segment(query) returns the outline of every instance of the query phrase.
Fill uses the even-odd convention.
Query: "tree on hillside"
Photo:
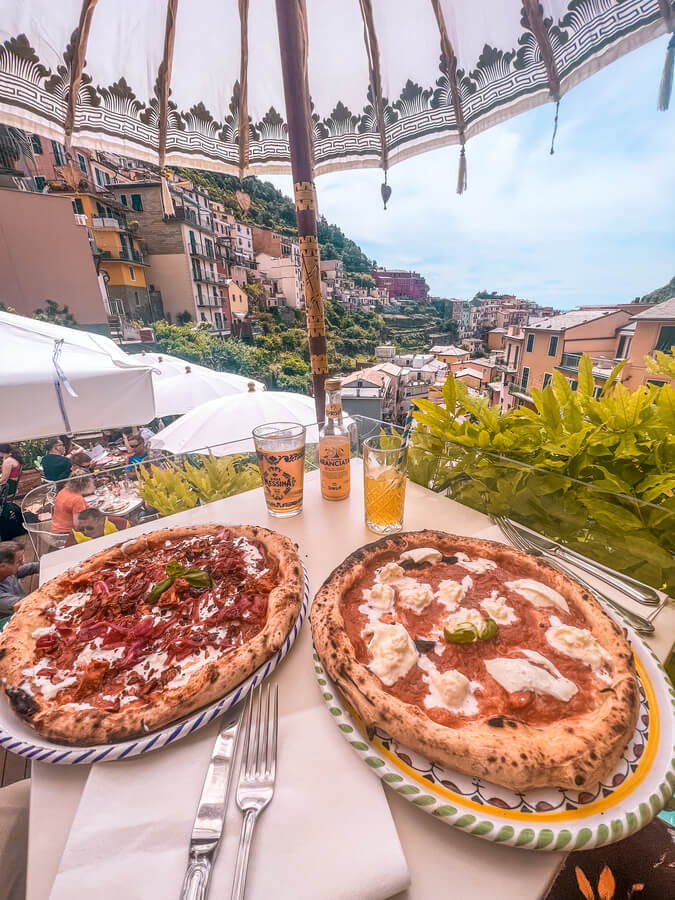
[[[635,297],[635,301],[641,303],[658,303],[663,302],[675,296],[675,275],[667,284],[660,288],[654,290],[640,298]]]

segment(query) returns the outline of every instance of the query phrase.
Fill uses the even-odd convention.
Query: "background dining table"
[[[500,845],[466,834],[429,815],[393,791],[383,787],[407,862],[411,881],[410,887],[395,899],[419,900],[434,896],[490,898],[499,896],[500,900],[541,900],[565,859],[565,853],[528,851]],[[309,573],[311,597],[331,571],[353,550],[377,538],[364,526],[362,463],[357,459],[352,461],[352,487],[349,499],[341,502],[325,501],[320,496],[318,471],[305,475],[304,511],[294,518],[281,519],[268,516],[261,488],[124,531],[124,535],[112,535],[53,553],[42,559],[41,581],[48,580],[96,551],[154,529],[208,523],[256,524],[282,532],[298,543],[301,559]],[[91,767],[84,765],[65,766],[33,763],[30,811],[27,900],[48,900],[75,814]],[[485,515],[410,482],[407,488],[404,530],[432,528],[465,535],[494,537],[498,534]],[[280,686],[280,713],[284,715],[323,705],[313,673],[311,632],[307,620],[291,652],[273,676]],[[646,642],[663,662],[668,652],[675,627],[675,605],[671,600],[658,616],[656,634]],[[326,710],[326,729],[335,729],[335,741],[343,740]],[[364,765],[354,753],[351,763],[355,767]]]

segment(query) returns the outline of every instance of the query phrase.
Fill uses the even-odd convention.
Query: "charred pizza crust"
[[[34,663],[36,639],[31,636],[36,629],[51,624],[44,611],[67,596],[69,577],[89,575],[94,581],[103,564],[123,559],[148,557],[168,540],[177,541],[192,537],[217,534],[223,530],[224,525],[208,525],[160,530],[109,548],[92,556],[78,566],[76,572],[70,570],[46,583],[22,601],[0,636],[0,679],[15,711],[43,736],[60,743],[84,745],[121,741],[144,735],[219,699],[243,681],[280,649],[301,609],[304,592],[302,569],[295,545],[285,536],[257,526],[226,526],[235,536],[254,539],[264,545],[266,552],[274,557],[278,563],[279,581],[269,594],[267,620],[262,629],[248,642],[203,665],[182,686],[171,689],[165,688],[159,698],[145,704],[111,712],[95,709],[77,710],[60,706],[55,700],[46,700],[38,695],[30,696],[19,687],[25,679],[21,671]]]
[[[499,543],[428,530],[388,536],[355,551],[327,578],[312,604],[311,621],[314,644],[324,666],[346,700],[354,707],[367,727],[377,726],[394,738],[433,761],[466,774],[477,776],[518,791],[549,786],[574,789],[593,788],[611,773],[633,733],[639,709],[639,693],[632,652],[623,631],[603,611],[598,602],[577,583],[546,563]],[[612,658],[612,680],[598,706],[589,713],[538,727],[529,726],[510,713],[472,721],[457,729],[438,724],[418,706],[404,702],[385,690],[379,678],[357,659],[340,610],[341,597],[365,574],[367,565],[405,550],[431,546],[448,555],[457,551],[497,561],[516,563],[525,578],[533,578],[555,589],[583,613],[590,631]]]

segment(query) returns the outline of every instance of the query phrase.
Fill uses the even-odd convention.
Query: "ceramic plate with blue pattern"
[[[0,748],[40,762],[69,765],[94,763],[104,761],[113,761],[140,755],[163,747],[189,735],[229,710],[270,674],[288,654],[299,633],[309,606],[309,584],[307,572],[303,564],[304,578],[304,597],[300,612],[282,646],[276,654],[235,689],[214,703],[144,737],[118,743],[102,744],[86,747],[70,747],[41,738],[12,711],[4,696],[0,700]]]

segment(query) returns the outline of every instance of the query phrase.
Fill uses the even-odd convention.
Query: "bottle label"
[[[342,444],[328,443],[319,445],[319,461],[322,493],[325,498],[343,499],[349,494],[350,482],[350,449],[349,440],[345,439]]]
[[[341,403],[332,403],[326,405],[325,411],[328,418],[335,419],[339,419],[342,415],[342,407]]]

